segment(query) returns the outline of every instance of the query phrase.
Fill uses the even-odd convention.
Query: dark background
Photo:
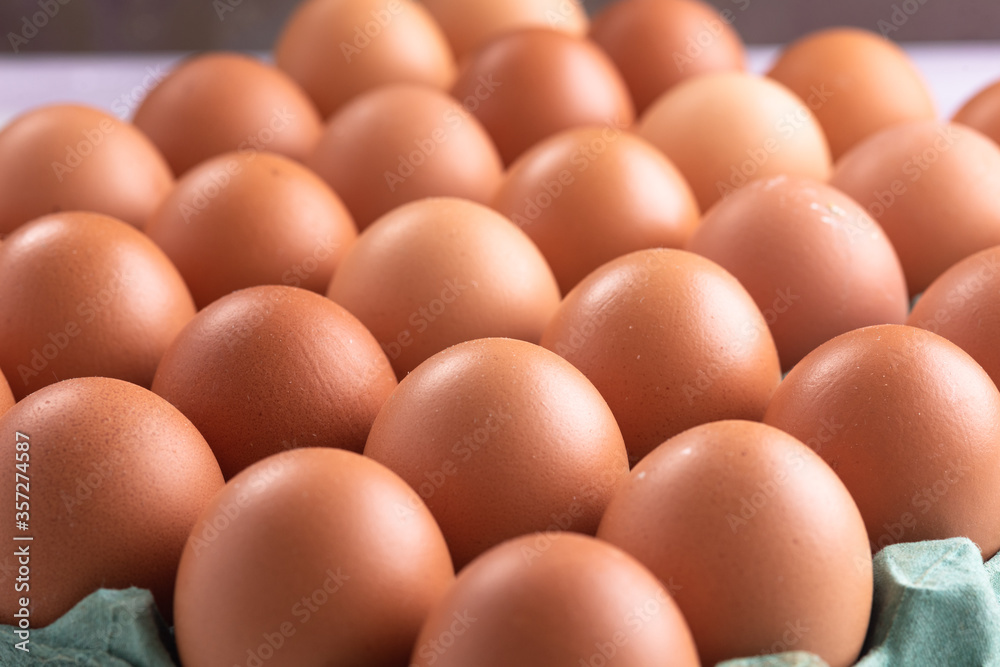
[[[221,49],[268,50],[298,0],[0,0],[0,27],[4,41],[0,53],[14,53],[7,34],[21,32],[23,18],[40,11],[39,2],[58,7],[58,13],[19,52],[26,53],[48,51],[148,51]],[[731,9],[736,16],[735,25],[747,43],[783,43],[812,30],[837,25],[851,25],[879,31],[880,20],[891,26],[894,13],[900,28],[887,35],[898,41],[1000,40],[1000,0],[709,0],[718,7]],[[586,0],[585,4],[593,12],[607,0]],[[219,12],[215,5],[223,2],[234,11]]]

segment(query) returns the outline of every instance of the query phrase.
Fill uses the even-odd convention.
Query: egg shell
[[[329,288],[328,296],[352,313],[376,336],[400,379],[427,358],[453,344],[484,337],[507,337],[537,342],[560,301],[559,288],[544,258],[528,237],[503,216],[484,206],[463,200],[442,198],[418,201],[396,209],[365,230],[343,260]]]
[[[312,446],[336,447],[360,452],[377,413],[397,382],[390,365],[371,334],[350,313],[324,297],[300,288],[281,286],[260,286],[236,292],[219,300],[200,312],[180,334],[164,355],[153,381],[153,391],[170,401],[197,426],[211,446],[227,479],[267,456],[292,448]]]
[[[1000,550],[1000,393],[980,366],[965,352],[939,335],[905,325],[884,325],[860,329],[834,338],[805,357],[778,388],[763,421],[792,434],[816,450],[844,482],[864,517],[873,553],[890,544],[965,536],[977,543],[987,560]]]
[[[275,47],[276,64],[302,86],[313,100],[323,117],[327,118],[349,99],[380,85],[410,82],[446,89],[454,82],[456,66],[445,36],[422,4],[408,0],[313,0],[299,5],[283,28]]]
[[[964,124],[977,130],[988,137],[996,143],[1000,145],[1000,79],[983,89],[965,103],[954,116],[953,122]]]
[[[467,567],[424,624],[410,663],[415,667],[509,667],[574,667],[612,662],[618,667],[697,667],[699,663],[690,632],[670,595],[651,573],[625,553],[599,540],[570,533],[539,533],[510,540],[480,556]]]
[[[14,500],[16,478],[30,505],[25,530],[15,530],[14,515],[0,530],[0,536],[11,546],[5,564],[14,572],[18,547],[27,547],[30,563],[30,588],[16,593],[12,579],[0,594],[0,622],[17,625],[14,614],[20,607],[19,598],[28,596],[31,628],[49,625],[97,588],[150,588],[160,611],[170,620],[175,575],[184,544],[197,517],[223,485],[222,475],[207,443],[187,419],[161,398],[134,384],[109,378],[79,378],[56,383],[24,399],[0,417],[2,435],[4,494]],[[27,535],[31,541],[12,542]]]
[[[862,648],[871,612],[873,589],[872,565],[863,520],[848,491],[826,464],[801,442],[774,428],[754,422],[724,421],[697,426],[661,444],[637,466],[609,505],[597,535],[633,555],[667,585],[688,622],[703,663],[711,666],[722,660],[789,650],[807,651],[818,655],[832,667],[853,665]]]
[[[557,132],[579,126],[596,125],[626,128],[634,121],[634,110],[625,84],[611,60],[593,42],[558,31],[545,29],[525,29],[501,36],[489,42],[465,62],[450,93],[475,115],[491,135],[505,164],[510,164],[531,146]]]
[[[541,249],[557,278],[562,292],[566,293],[588,274],[606,262],[633,251],[654,247],[682,247],[698,223],[699,213],[693,194],[676,167],[648,142],[627,131],[606,127],[569,130],[546,139],[521,156],[512,166],[493,201],[493,207],[521,227]]]
[[[715,71],[741,71],[745,69],[746,54],[742,41],[733,26],[736,6],[721,12],[704,2],[688,0],[620,0],[604,6],[592,23],[590,36],[613,60],[626,81],[638,113],[644,112],[656,98],[684,79]]]
[[[312,151],[322,131],[321,118],[306,93],[281,70],[245,55],[233,53],[209,53],[195,56],[182,62],[151,90],[135,113],[134,122],[159,148],[175,173],[180,175],[207,159],[232,151],[252,152],[266,150],[301,161]]]
[[[426,615],[455,579],[442,534],[418,496],[395,475],[366,457],[340,450],[311,448],[282,453],[256,463],[229,482],[200,517],[184,550],[176,583],[176,636],[181,659],[186,667],[202,667],[263,662],[271,666],[317,667],[334,664],[349,667],[394,667],[404,664]]]
[[[209,160],[186,173],[149,219],[146,232],[173,261],[189,286],[199,309],[238,289],[267,284],[285,284],[324,293],[339,262],[358,235],[351,216],[339,197],[313,172],[286,157],[269,153],[233,152]]]
[[[173,185],[173,178],[169,167],[153,143],[134,126],[96,109],[73,105],[53,105],[30,110],[11,121],[0,133],[0,233],[5,236],[32,219],[55,212],[79,210],[99,212],[122,220],[141,229],[154,208]]]
[[[490,137],[480,123],[456,101],[443,92],[425,86],[397,84],[379,87],[359,96],[343,106],[331,119],[307,164],[340,194],[361,229],[391,210],[409,202],[434,196],[453,196],[488,204],[500,183],[504,167]]]
[[[540,344],[568,360],[593,382],[612,410],[621,429],[632,465],[668,438],[698,424],[726,418],[760,420],[781,376],[777,351],[763,315],[737,279],[713,262],[683,250],[651,249],[628,254],[597,269],[567,295],[544,332]]]
[[[11,391],[9,384],[3,374],[0,372],[0,416],[16,403]]]
[[[462,343],[433,356],[404,379],[386,402],[373,425],[363,453],[396,472],[421,495],[443,531],[457,569],[463,567],[480,553],[507,539],[539,530],[565,530],[593,534],[610,497],[629,470],[622,436],[604,399],[582,374],[556,355],[528,342],[491,338]]]
[[[0,343],[0,365],[17,399],[50,384],[74,377],[98,376],[118,378],[149,388],[159,360],[170,343],[195,314],[194,304],[181,276],[160,249],[142,233],[121,221],[96,213],[68,212],[42,217],[19,228],[0,247]]]

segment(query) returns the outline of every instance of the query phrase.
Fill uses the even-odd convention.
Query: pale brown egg
[[[633,251],[653,247],[682,247],[698,223],[699,213],[693,194],[676,167],[648,142],[629,132],[616,128],[606,127],[569,130],[544,140],[519,158],[510,169],[493,202],[493,207],[516,223],[538,245],[556,276],[562,291],[566,293],[588,274],[606,262]]]
[[[560,301],[559,287],[542,254],[529,238],[506,218],[485,206],[460,199],[438,198],[414,202],[394,210],[365,230],[344,258],[329,287],[328,296],[356,316],[378,340],[400,378],[429,357],[451,345],[478,338],[507,337],[537,343]]]
[[[711,666],[722,660],[790,651],[807,651],[817,655],[832,667],[847,667],[856,661],[866,636],[873,599],[872,563],[862,517],[846,488],[823,460],[798,440],[768,425],[743,421],[723,421],[697,426],[666,441],[638,464],[607,509],[597,536],[625,550],[646,566],[668,587],[689,625],[703,663]]]
[[[302,449],[261,460],[230,481],[200,516],[190,535],[180,563],[175,594],[176,637],[180,656],[186,667],[215,667],[238,664],[298,667],[397,667],[404,664],[426,617],[455,579],[443,536],[419,497],[397,475],[356,453],[326,449]]]
[[[208,53],[189,58],[168,74],[146,97],[135,113],[134,122],[159,148],[175,173],[180,175],[207,159],[232,151],[249,152],[270,151],[301,161],[312,151],[322,131],[321,117],[305,92],[281,70],[245,55],[233,53]]]
[[[706,74],[682,81],[660,97],[648,108],[638,124],[638,133],[657,147],[678,167],[690,185],[703,211],[719,200],[754,179],[789,174],[825,181],[830,173],[830,154],[822,129],[806,104],[785,87],[769,79],[745,73],[727,72]]]
[[[998,81],[986,87],[965,103],[954,116],[953,121],[974,128],[991,139],[996,143],[1000,145],[1000,79]]]
[[[283,156],[269,153],[237,152],[220,155],[188,171],[152,215],[145,231],[173,262],[188,285],[199,309],[236,290],[257,285],[280,284],[300,287],[324,293],[339,262],[358,234],[349,212],[329,186],[307,168]]]
[[[760,419],[781,377],[778,354],[766,321],[750,295],[733,276],[713,262],[687,251],[668,249],[652,249],[632,253],[603,265],[578,284],[565,298],[544,333],[540,344],[568,360],[593,382],[614,413],[628,449],[630,462],[634,464],[666,439],[696,425],[721,419]]]
[[[833,28],[808,34],[785,48],[768,74],[770,78],[782,83],[804,100],[822,126],[835,160],[859,142],[883,129],[905,122],[936,119],[936,110],[931,92],[919,71],[903,50],[891,41],[875,33],[854,28]]]
[[[513,539],[488,551],[463,570],[456,583],[434,609],[421,630],[410,663],[413,667],[591,667],[596,664],[620,667],[699,667],[698,656],[689,631],[669,592],[647,569],[623,552],[599,540],[570,533],[544,532]]]
[[[450,93],[480,120],[493,139],[504,161],[508,165],[534,144],[557,132],[575,127],[597,125],[621,129],[628,128],[634,120],[634,111],[626,85],[610,59],[593,42],[558,31],[546,29],[525,29],[505,35],[491,41],[465,62]]]
[[[738,1],[720,11],[700,0],[620,0],[606,5],[594,19],[589,35],[613,60],[625,79],[638,113],[642,113],[659,96],[684,79],[706,73],[718,71],[745,70],[745,47],[733,26],[740,10],[748,6]]]
[[[532,343],[492,337],[458,344],[430,358],[401,381],[376,418],[363,453],[393,470],[419,493],[442,529],[456,567],[460,569],[485,550],[505,540],[536,531],[563,530],[593,534],[610,497],[628,473],[627,455],[620,431],[609,408],[593,385],[576,369],[556,355]]]
[[[380,216],[408,202],[435,196],[452,196],[488,204],[499,186],[503,173],[503,165],[490,137],[476,118],[445,93],[425,86],[398,84],[378,88],[359,96],[344,106],[332,117],[308,163],[342,198],[362,230]]]
[[[872,552],[891,544],[965,536],[976,542],[987,560],[1000,549],[1000,392],[980,366],[956,345],[929,331],[902,325],[886,325],[860,329],[840,336],[815,349],[796,366],[778,388],[763,420],[797,437],[818,452],[844,482],[864,517]]]
[[[213,303],[201,312],[184,328],[164,355],[152,383],[153,391],[170,401],[196,425],[214,451],[226,479],[267,456],[296,447],[332,447],[361,451],[377,412],[397,383],[391,367],[372,335],[350,313],[324,297],[303,289],[285,286],[261,286],[238,291]]]
[[[0,133],[0,235],[8,234],[21,225],[40,216],[55,212],[79,210],[99,212],[122,220],[137,228],[143,228],[149,215],[174,184],[169,166],[152,142],[135,127],[99,110],[81,106],[57,105],[31,110],[14,119]]]
[[[835,336],[863,326],[888,323],[901,324],[906,320],[909,304],[906,282],[900,262],[884,232],[859,204],[830,186],[800,177],[780,176],[751,183],[711,208],[687,245],[687,249],[714,261],[734,275],[749,292],[766,319],[786,371],[809,352]]]
[[[393,83],[416,83],[446,89],[454,82],[456,68],[453,55],[442,31],[422,4],[408,0],[312,0],[300,4],[283,28],[275,47],[276,64],[302,86],[315,103],[323,117],[328,117],[351,98],[377,86]]]
[[[160,397],[131,383],[107,378],[81,378],[59,382],[27,397],[0,417],[0,436],[3,440],[3,491],[11,500],[11,515],[0,532],[9,549],[0,561],[12,572],[17,570],[18,553],[26,554],[26,587],[17,592],[11,577],[0,593],[0,622],[16,625],[21,599],[28,598],[32,629],[50,624],[98,588],[120,589],[135,586],[151,590],[160,612],[171,619],[175,575],[186,539],[198,516],[224,484],[220,469],[203,437],[185,417]],[[14,516],[15,490],[24,494],[24,516]]]
[[[877,220],[893,244],[903,266],[911,296],[917,295],[950,266],[978,251],[1000,244],[1000,147],[973,129],[953,123],[935,122],[917,122],[894,126],[876,134],[856,146],[839,160],[830,183],[856,200]]]
[[[96,213],[68,212],[39,218],[21,227],[0,245],[0,311],[6,315],[0,319],[0,366],[17,399],[57,381],[78,377],[97,376],[118,378],[149,388],[162,354],[195,313],[195,306],[182,278],[165,254],[145,235],[121,221]]]

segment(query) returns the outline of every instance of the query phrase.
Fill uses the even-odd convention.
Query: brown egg
[[[977,93],[974,97],[967,101],[955,115],[953,121],[974,128],[991,139],[996,143],[1000,145],[1000,79]]]
[[[872,136],[847,153],[837,164],[831,184],[858,201],[880,224],[893,244],[903,266],[911,296],[918,294],[950,266],[978,251],[1000,244],[1000,147],[976,131],[960,125],[937,122],[917,122],[895,126]]]
[[[82,106],[58,105],[33,109],[16,118],[0,131],[0,224],[0,235],[5,235],[30,220],[49,213],[72,210],[84,210],[105,213],[141,229],[154,208],[174,184],[170,169],[154,145],[135,127],[101,111]]]
[[[409,202],[434,196],[454,196],[488,204],[503,177],[503,164],[487,132],[476,119],[452,98],[442,92],[424,86],[398,84],[378,88],[359,96],[341,108],[330,121],[308,164],[340,194],[361,230],[392,209]]]
[[[642,113],[660,95],[684,79],[715,71],[744,70],[746,55],[742,41],[732,25],[736,18],[737,3],[721,12],[706,3],[695,0],[622,0],[606,5],[595,18],[589,36],[610,55],[625,79],[638,113]]]
[[[300,667],[396,667],[405,663],[424,620],[455,579],[443,537],[420,498],[389,470],[355,453],[327,449],[304,449],[280,454],[253,465],[228,483],[198,520],[186,545],[177,578],[175,601],[177,642],[181,659],[186,667],[214,667],[237,664]]]
[[[816,347],[835,336],[863,326],[889,323],[902,324],[906,319],[909,307],[905,276],[894,250],[881,228],[856,202],[830,186],[800,177],[781,176],[753,182],[715,205],[706,215],[686,248],[715,262],[734,275],[750,293],[768,323],[785,371]]]
[[[824,131],[835,160],[866,138],[890,126],[911,121],[935,120],[936,113],[932,95],[923,77],[904,51],[891,41],[875,33],[854,28],[832,28],[809,34],[784,49],[768,76],[782,83],[804,100],[815,115]]]
[[[778,388],[764,420],[806,442],[828,462],[850,491],[864,517],[873,553],[890,544],[964,536],[976,542],[987,560],[1000,550],[1000,393],[980,366],[964,351],[938,335],[909,326],[888,325],[864,328],[839,336],[813,351],[794,368]]]
[[[204,439],[187,419],[161,398],[131,383],[106,378],[79,378],[54,384],[21,401],[0,418],[3,447],[3,494],[11,499],[11,515],[0,534],[9,547],[5,568],[13,572],[22,553],[30,571],[18,593],[11,578],[0,593],[0,622],[16,625],[22,599],[29,599],[31,628],[48,625],[98,588],[118,589],[133,586],[151,589],[160,612],[169,620],[176,572],[185,541],[200,512],[223,486],[222,475]],[[15,490],[24,493],[24,515],[13,516]]]
[[[314,0],[300,4],[282,30],[275,48],[276,64],[302,86],[317,105],[323,117],[328,117],[351,98],[379,85],[409,82],[447,89],[455,79],[455,62],[445,37],[426,9],[419,3],[408,0]]]
[[[195,167],[182,178],[149,219],[146,232],[172,260],[190,288],[199,309],[236,290],[263,284],[286,284],[324,293],[341,258],[358,235],[351,216],[337,195],[314,173],[288,158],[268,153],[226,153]]]
[[[511,168],[493,202],[493,206],[523,229],[539,247],[555,273],[562,291],[566,293],[589,273],[606,262],[633,251],[653,247],[682,247],[698,222],[699,212],[691,190],[677,169],[658,150],[634,134],[610,127],[569,130],[544,140],[519,158]]]
[[[777,351],[763,315],[737,280],[714,262],[681,250],[654,249],[635,252],[605,264],[587,277],[566,296],[544,333],[540,344],[567,359],[591,380],[606,400],[619,423],[633,465],[667,438],[698,424],[727,418],[760,420],[781,376]]]
[[[119,220],[93,213],[69,212],[42,217],[18,229],[0,247],[0,314],[0,365],[17,399],[55,382],[76,377],[99,376],[123,379],[148,388],[163,352],[195,313],[194,304],[181,276],[160,249],[142,233]]]
[[[390,364],[369,332],[348,312],[326,298],[303,289],[285,286],[264,286],[245,289],[218,300],[197,315],[166,352],[153,380],[153,391],[170,401],[198,427],[215,453],[226,479],[265,457],[291,448],[323,446],[361,451],[374,418],[396,383]]]
[[[422,629],[411,660],[411,667],[572,667],[602,665],[621,667],[696,667],[700,664],[690,632],[669,593],[646,568],[618,549],[589,537],[568,533],[549,532],[519,537],[492,549],[470,564],[431,614]]]
[[[498,35],[532,27],[541,27],[562,31],[575,36],[582,36],[586,33],[589,23],[586,12],[579,0],[505,0],[501,3],[494,0],[423,0],[423,3],[439,24],[446,35],[456,56],[460,58],[474,51]]]
[[[484,206],[459,199],[429,199],[411,203],[391,212],[363,232],[343,260],[329,288],[328,296],[356,316],[380,343],[400,379],[431,355],[457,343],[484,337],[509,337],[536,343],[560,302],[559,288],[541,253],[528,237],[504,217]]]
[[[443,531],[457,569],[490,547],[517,536],[540,530],[565,530],[593,534],[610,497],[629,471],[622,436],[605,401],[585,377],[561,358],[533,344],[508,339],[492,338],[461,343],[433,356],[403,380],[384,405],[373,426],[363,453],[393,470],[421,495]]]
[[[632,554],[666,584],[689,624],[703,664],[759,654],[807,651],[818,655],[832,667],[847,667],[856,661],[866,635],[872,605],[873,576],[864,523],[847,490],[830,468],[804,444],[772,427],[753,422],[725,421],[697,426],[661,444],[632,471],[628,481],[614,497],[600,525],[598,536]]]
[[[635,114],[625,83],[609,58],[593,42],[558,31],[545,29],[525,29],[496,38],[474,54],[464,65],[452,90],[452,95],[480,120],[494,140],[505,163],[509,164],[534,144],[557,132],[579,126],[602,125],[618,129],[630,127]]]
[[[146,97],[136,112],[134,122],[160,149],[175,173],[180,175],[207,159],[232,151],[248,152],[269,151],[302,161],[312,151],[322,131],[321,118],[305,92],[281,70],[245,55],[233,53],[208,53],[189,58],[167,75]]]
[[[1000,337],[1000,290],[996,281],[1000,274],[1000,245],[977,253],[956,264],[937,278],[918,300],[909,317],[907,324],[937,333],[959,346],[981,365],[996,385],[1000,386],[1000,346],[996,345]]]
[[[672,88],[649,107],[638,125],[638,133],[665,153],[680,170],[691,186],[702,210],[754,179],[789,174],[825,181],[830,174],[830,154],[821,128],[809,108],[789,90],[771,80],[749,74],[733,72],[705,74],[685,80]]]
[[[15,400],[11,391],[9,384],[1,372],[0,375],[0,415],[2,415],[11,407],[15,404]]]

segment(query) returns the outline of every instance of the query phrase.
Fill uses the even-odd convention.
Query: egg
[[[779,386],[763,420],[795,436],[816,450],[844,482],[863,515],[873,553],[892,544],[963,536],[975,541],[987,560],[1000,550],[1000,415],[1000,393],[982,368],[966,353],[942,337],[921,329],[902,325],[883,325],[856,330],[832,339],[805,357]]]
[[[911,296],[917,295],[950,266],[978,251],[1000,244],[1000,199],[995,195],[1000,189],[1000,147],[973,129],[943,122],[914,122],[892,127],[872,136],[858,145],[840,159],[830,183],[856,200],[877,220],[893,244],[903,266]]]
[[[822,130],[815,117],[805,103],[783,86],[769,79],[739,72],[710,73],[684,80],[659,97],[645,112],[637,125],[637,133],[658,148],[677,166],[690,185],[702,210],[706,210],[717,201],[753,180],[785,174],[825,181],[830,173],[830,153]]]
[[[523,29],[494,39],[465,62],[451,91],[452,95],[482,123],[493,139],[505,164],[509,164],[533,145],[557,132],[575,127],[593,125],[628,128],[634,120],[634,111],[626,85],[610,59],[592,42],[560,31],[544,29]]]
[[[714,261],[734,275],[749,292],[768,322],[785,371],[816,347],[839,334],[867,325],[905,322],[910,307],[905,278],[898,258],[883,230],[856,202],[830,186],[801,177],[781,176],[753,182],[716,204],[706,215],[687,245],[687,249]]]
[[[369,332],[347,311],[324,297],[304,289],[285,286],[260,286],[242,290],[222,298],[201,311],[180,334],[164,355],[152,383],[152,390],[173,404],[196,425],[212,448],[227,479],[257,461],[284,450],[305,447],[332,447],[361,451],[374,418],[396,383],[390,364]]]
[[[528,237],[507,219],[485,206],[460,199],[436,198],[414,202],[394,210],[365,230],[344,258],[328,289],[328,296],[356,316],[377,338],[400,379],[430,356],[454,344],[482,337],[510,337],[537,343],[560,301],[559,288],[544,258]]]
[[[199,514],[223,486],[222,475],[208,445],[191,423],[169,404],[147,390],[127,382],[105,378],[77,378],[53,384],[22,400],[0,417],[0,433],[3,439],[3,490],[12,501],[11,514],[0,534],[9,546],[4,566],[13,572],[22,553],[26,587],[16,590],[11,578],[0,594],[0,623],[17,624],[16,614],[27,605],[32,629],[50,624],[98,588],[120,589],[134,586],[151,589],[159,611],[170,620],[175,576],[184,543]],[[15,524],[13,502],[16,490],[24,494],[22,523]]]
[[[558,356],[529,342],[490,338],[460,343],[430,358],[402,380],[375,419],[363,453],[394,471],[419,493],[440,526],[456,567],[460,569],[481,553],[507,539],[542,530],[565,530],[593,534],[612,493],[628,473],[626,450],[613,415],[597,390],[582,374]]]
[[[0,371],[0,417],[11,407],[16,403],[12,393],[8,382]]]
[[[173,178],[166,162],[152,142],[132,125],[96,109],[72,105],[53,105],[30,110],[11,121],[0,134],[0,235],[7,235],[23,224],[38,217],[55,212],[82,210],[98,212],[117,218],[141,229],[154,208],[173,185]]]
[[[304,449],[283,453],[256,463],[229,482],[200,516],[185,547],[178,572],[175,598],[177,643],[181,659],[186,667],[212,667],[237,664],[366,667],[393,667],[404,664],[424,620],[455,579],[442,534],[418,496],[395,475],[378,464],[355,453],[328,449]]]
[[[596,269],[566,296],[542,335],[541,345],[564,357],[592,381],[614,413],[628,449],[630,462],[634,464],[666,439],[696,425],[726,418],[760,420],[781,376],[777,350],[765,319],[749,294],[732,275],[713,262],[686,251],[670,249],[651,249],[628,254]]]
[[[958,123],[974,128],[991,139],[996,143],[1000,144],[1000,79],[980,91],[970,99],[966,101],[953,118],[953,122]]]
[[[516,223],[539,247],[558,279],[561,290],[566,293],[588,274],[606,262],[633,251],[653,247],[682,247],[698,223],[699,212],[691,190],[673,164],[648,142],[627,131],[606,127],[567,130],[537,144],[513,164],[493,201],[493,207]]]
[[[649,568],[671,591],[691,630],[703,665],[713,665],[722,660],[794,650],[816,654],[832,667],[846,667],[855,663],[864,642],[872,606],[873,576],[864,523],[847,490],[821,458],[796,439],[772,427],[747,421],[723,421],[697,426],[666,441],[638,464],[610,504],[598,530],[598,537],[620,547]]]
[[[907,324],[939,334],[964,350],[984,369],[996,385],[1000,386],[1000,350],[995,343],[1000,337],[1000,294],[996,281],[1000,272],[1000,247],[993,247],[974,254],[951,267],[936,279],[918,300],[910,314]]]
[[[503,165],[490,137],[480,123],[456,101],[441,91],[411,84],[396,84],[377,88],[353,99],[332,117],[307,164],[340,194],[361,229],[391,210],[409,202],[434,196],[453,196],[488,204],[499,185],[503,172]]]
[[[576,534],[551,532],[534,534],[510,540],[480,556],[461,573],[456,583],[435,607],[421,630],[410,664],[414,667],[510,667],[571,667],[613,664],[617,667],[697,667],[699,663],[691,635],[670,594],[648,570],[620,550],[595,539]]]
[[[314,0],[300,3],[280,32],[274,51],[276,64],[307,92],[325,119],[351,98],[380,85],[409,82],[446,89],[454,82],[456,66],[445,36],[423,5],[411,0]]]
[[[233,152],[213,158],[186,173],[149,219],[146,233],[170,258],[184,278],[199,309],[238,289],[267,284],[285,284],[324,293],[340,260],[358,235],[351,216],[339,197],[313,172],[288,158],[273,153]]]
[[[594,19],[589,35],[613,60],[625,79],[638,113],[644,112],[656,98],[684,79],[711,72],[745,70],[746,53],[742,41],[732,25],[736,18],[735,9],[747,7],[738,3],[721,11],[699,0],[620,0],[604,6]]]
[[[832,28],[809,34],[786,47],[768,73],[769,77],[785,85],[806,102],[823,128],[835,160],[867,137],[891,126],[912,121],[929,121],[937,119],[932,95],[920,72],[901,48],[883,36],[869,31],[852,28]]]
[[[79,377],[100,376],[122,379],[149,388],[162,354],[195,313],[193,301],[179,273],[158,247],[142,233],[122,221],[95,213],[68,212],[45,216],[20,227],[0,245],[0,314],[0,365],[17,400],[56,381]]]
[[[540,27],[563,31],[571,35],[582,36],[586,33],[589,23],[586,11],[578,0],[507,0],[500,2],[493,0],[423,0],[424,5],[440,25],[457,57],[461,58],[471,53],[492,39],[502,34],[532,27]]]

